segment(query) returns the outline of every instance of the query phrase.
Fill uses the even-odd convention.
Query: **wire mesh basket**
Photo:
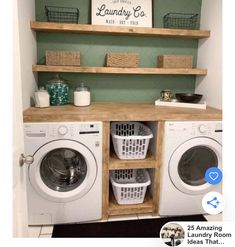
[[[78,23],[79,15],[79,9],[77,8],[65,7],[49,6],[45,6],[45,10],[47,18],[47,21],[50,22],[69,23]]]
[[[199,15],[197,14],[178,13],[177,13],[167,13],[163,18],[164,28],[183,29],[199,29],[198,21]]]

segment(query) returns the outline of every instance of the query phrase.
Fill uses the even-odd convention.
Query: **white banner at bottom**
[[[160,237],[162,241],[163,245],[161,246],[203,246],[233,246],[235,241],[235,222],[169,222],[163,226],[160,233]]]

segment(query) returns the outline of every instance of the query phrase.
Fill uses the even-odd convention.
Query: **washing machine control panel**
[[[66,135],[68,132],[68,127],[63,125],[61,126],[59,126],[58,130],[58,134],[61,135]]]
[[[201,133],[205,133],[207,130],[207,126],[205,124],[201,124],[200,126],[199,124],[198,131]]]
[[[77,124],[69,124],[63,125],[65,124],[54,126],[52,126],[50,130],[51,135],[55,137],[56,135],[59,137],[63,138],[68,137],[72,137],[88,135],[99,134],[101,133],[101,128],[99,124],[97,123],[81,123]]]
[[[222,132],[222,123],[218,121],[194,121],[190,122],[184,121],[177,121],[173,122],[166,122],[166,132],[170,132],[173,135],[185,135],[194,137],[195,136],[211,136],[219,132]]]
[[[102,123],[100,122],[81,122],[77,123],[67,122],[65,123],[53,123],[29,124],[25,124],[25,136],[26,138],[35,139],[42,139],[42,140],[46,138],[52,139],[59,138],[74,138],[80,136],[84,136],[101,135],[102,133]]]

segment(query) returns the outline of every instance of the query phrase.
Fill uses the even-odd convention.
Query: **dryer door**
[[[199,137],[201,138],[194,138],[187,141],[178,147],[174,152],[170,160],[169,167],[169,172],[170,178],[177,189],[185,193],[190,194],[203,194],[211,189],[211,185],[205,181],[204,177],[207,169],[211,167],[217,167],[221,169],[222,159],[221,160],[222,152],[222,147],[219,143],[212,139],[204,137],[205,138]]]
[[[68,202],[83,197],[91,188],[96,180],[97,172],[97,163],[91,151],[85,146],[79,142],[68,140],[56,140],[46,144],[36,151],[34,155],[34,162],[28,167],[29,180],[36,192],[46,199],[56,202]]]

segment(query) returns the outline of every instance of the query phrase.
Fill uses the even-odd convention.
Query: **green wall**
[[[111,36],[105,35],[106,36],[78,34],[46,33],[41,33],[37,32],[38,65],[45,63],[45,50],[79,50],[81,53],[81,66],[103,66],[105,61],[105,54],[110,51],[117,52],[135,52],[140,54],[140,67],[156,67],[156,60],[158,55],[167,54],[191,54],[194,58],[194,66],[196,65],[198,40],[148,37]],[[73,101],[72,92],[82,81],[91,88],[92,101],[125,101],[152,102],[159,97],[159,94],[162,89],[171,89],[174,93],[181,92],[193,92],[195,87],[195,76],[171,75],[124,75],[94,74],[61,73],[61,76],[69,81],[71,97],[69,101]],[[163,27],[162,17],[169,12],[177,12],[200,13],[201,7],[201,0],[153,0],[154,27]],[[44,9],[44,5],[79,7],[80,15],[79,23],[90,23],[90,1],[80,0],[35,0],[36,4],[36,20],[41,21],[46,21]],[[46,82],[53,77],[54,73],[39,73],[38,79],[40,87],[46,85]]]

